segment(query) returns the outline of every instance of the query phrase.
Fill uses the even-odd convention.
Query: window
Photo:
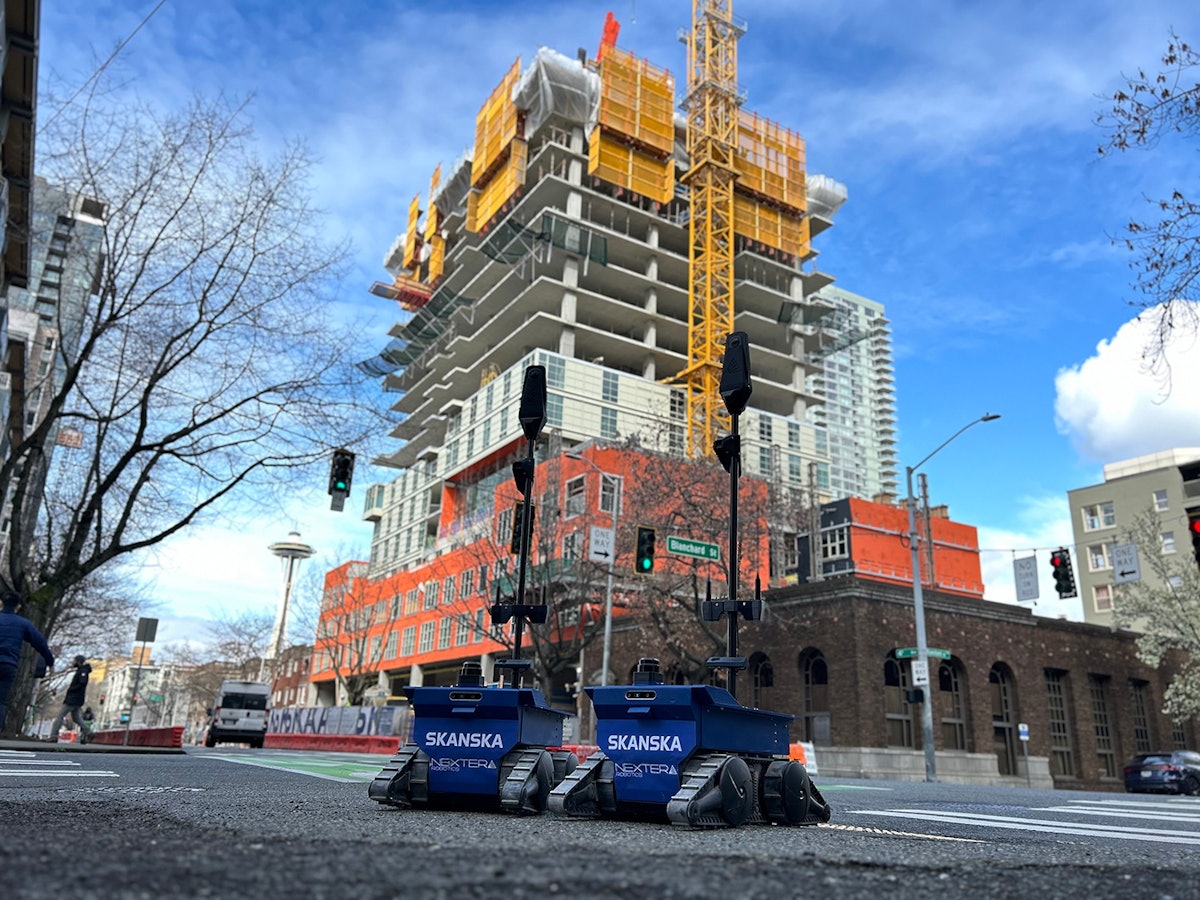
[[[937,708],[941,710],[942,740],[944,748],[954,750],[969,750],[967,728],[966,705],[961,663],[955,660],[942,662],[938,667],[938,679],[940,696]]]
[[[441,619],[439,627],[438,642],[438,649],[446,649],[450,647],[451,643],[452,628],[454,620],[452,616],[446,616]]]
[[[378,662],[381,658],[380,653],[382,642],[382,635],[375,635],[370,638],[367,663],[372,664]]]
[[[609,403],[618,403],[618,388],[619,382],[617,373],[607,371],[603,373],[602,388],[602,401]]]
[[[391,598],[389,619],[393,620],[400,617],[402,606],[402,597],[398,593]]]
[[[413,654],[415,646],[416,626],[410,626],[403,629],[401,644],[401,657],[408,657]]]
[[[1116,778],[1118,774],[1118,756],[1116,746],[1116,739],[1112,725],[1112,712],[1110,698],[1110,679],[1104,675],[1088,674],[1089,690],[1099,770],[1101,778]]]
[[[1101,503],[1083,507],[1082,512],[1085,531],[1093,531],[1115,526],[1115,516],[1113,504],[1110,500]]]
[[[419,589],[415,587],[407,592],[405,597],[404,612],[406,615],[416,613],[419,608]]]
[[[475,573],[473,569],[467,569],[460,574],[459,585],[459,594],[464,599],[471,596],[474,592],[474,577]]]
[[[478,566],[479,593],[486,595],[488,590],[488,568],[486,564]]]
[[[1154,509],[1159,512],[1168,510],[1168,498],[1166,489],[1153,491],[1153,499]]]
[[[1133,727],[1134,743],[1134,751],[1140,753],[1147,753],[1153,751],[1153,744],[1151,726],[1149,686],[1148,682],[1137,680],[1131,680],[1129,684],[1131,700],[1131,718]]]
[[[425,584],[425,593],[423,609],[427,610],[434,609],[438,605],[439,591],[440,586],[437,581],[431,580]]]
[[[1067,672],[1059,670],[1046,669],[1044,675],[1047,697],[1051,744],[1050,767],[1052,776],[1061,776],[1073,778],[1076,776],[1068,708]]]
[[[1101,544],[1088,546],[1089,565],[1090,571],[1098,571],[1111,568],[1111,564],[1109,560],[1107,545]]]
[[[773,441],[773,435],[772,420],[764,415],[760,415],[758,424],[759,436],[759,440],[764,443],[769,444]]]
[[[549,394],[547,400],[547,424],[556,427],[561,427],[563,422],[563,400],[561,395],[553,394]]]
[[[457,629],[455,639],[455,645],[460,646],[468,643],[470,639],[471,623],[471,615],[468,613],[462,613],[457,618]]]
[[[1094,607],[1097,612],[1111,612],[1113,608],[1113,585],[1098,585],[1093,587],[1094,601]]]
[[[584,476],[580,476],[569,481],[566,486],[565,508],[564,515],[567,519],[575,517],[583,514],[586,506],[586,481]]]
[[[802,480],[802,461],[800,456],[793,454],[789,454],[787,458],[788,460],[788,480],[794,483],[800,483]]]
[[[418,653],[426,653],[431,651],[433,648],[436,622],[432,621],[426,621],[420,625],[420,640],[418,648]]]
[[[554,356],[546,356],[547,378],[547,383],[549,386],[561,388],[565,385],[565,361],[562,357]]]
[[[617,410],[605,407],[601,409],[600,430],[601,437],[612,439],[618,437],[617,422]]]
[[[890,658],[884,661],[884,678],[886,737],[888,746],[915,747],[912,708],[907,695],[909,683],[907,669],[896,660]]]
[[[848,530],[845,526],[821,532],[821,556],[823,560],[844,558],[849,555],[848,546]]]
[[[602,475],[600,489],[600,510],[611,515],[616,515],[619,490],[619,479],[609,475]]]
[[[564,561],[569,560],[579,560],[582,554],[582,535],[579,531],[564,535],[562,547],[562,558]]]
[[[475,619],[474,640],[477,642],[482,640],[486,633],[485,622],[485,610],[479,609],[476,613]]]
[[[455,598],[455,580],[454,576],[448,576],[444,579],[443,586],[442,604],[449,605],[453,603]]]
[[[759,449],[759,459],[758,466],[760,475],[768,477],[772,475],[771,446],[761,446]]]
[[[800,445],[801,441],[801,432],[799,423],[790,421],[787,423],[788,435],[788,445],[789,449],[801,449]]]
[[[1170,531],[1161,533],[1161,552],[1164,554],[1172,554],[1176,552],[1176,545],[1174,533]]]

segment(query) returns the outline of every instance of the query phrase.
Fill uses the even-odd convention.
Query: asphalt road
[[[1135,795],[816,779],[835,811],[830,825],[808,828],[756,827],[698,832],[652,823],[573,820],[464,812],[414,812],[382,807],[367,798],[366,783],[385,761],[379,756],[191,748],[182,756],[0,750],[0,898],[308,897],[531,898],[930,898],[1200,898],[1200,799]]]

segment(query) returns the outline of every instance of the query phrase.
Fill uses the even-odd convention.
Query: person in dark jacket
[[[21,597],[13,591],[4,591],[0,599],[0,729],[2,731],[7,711],[7,700],[19,666],[23,643],[29,643],[40,654],[47,668],[53,668],[54,658],[44,638],[30,621],[19,615]]]
[[[85,657],[77,654],[74,658],[75,673],[69,685],[61,708],[53,724],[50,736],[50,741],[56,741],[65,718],[69,715],[79,729],[81,743],[85,743],[90,737],[90,730],[81,715],[81,708],[85,701],[89,675],[92,670]]]

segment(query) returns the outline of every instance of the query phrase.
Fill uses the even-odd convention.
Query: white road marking
[[[1018,830],[1093,837],[1105,837],[1120,840],[1200,845],[1200,832],[1163,829],[1128,829],[1115,826],[1082,824],[1063,821],[964,813],[945,812],[934,810],[885,810],[881,811],[857,810],[858,814],[877,815],[921,821],[926,823],[937,822],[1010,830]]]
[[[83,771],[39,770],[18,770],[10,771],[0,770],[0,777],[114,777],[120,777],[117,773],[105,770]]]

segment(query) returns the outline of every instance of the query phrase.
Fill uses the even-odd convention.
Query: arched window
[[[756,652],[750,657],[748,664],[751,686],[751,707],[756,708],[763,708],[770,705],[765,701],[768,695],[768,689],[774,686],[773,666],[768,656],[760,652]]]
[[[965,686],[965,673],[961,660],[953,658],[940,663],[938,670],[938,680],[940,697],[937,709],[941,710],[942,746],[948,750],[970,750],[970,731],[968,727],[968,713]]]
[[[801,724],[801,739],[818,744],[831,744],[830,729],[831,724],[828,697],[828,668],[826,660],[822,653],[814,648],[806,648],[799,656],[798,662],[802,688],[800,724]]]
[[[888,746],[914,748],[913,707],[909,702],[908,695],[910,682],[908,669],[894,658],[889,656],[884,662],[884,693],[887,740]]]
[[[989,686],[991,698],[993,733],[993,749],[997,757],[998,771],[1000,775],[1018,775],[1015,728],[1016,708],[1015,684],[1012,670],[1005,663],[995,663],[989,673]]]

